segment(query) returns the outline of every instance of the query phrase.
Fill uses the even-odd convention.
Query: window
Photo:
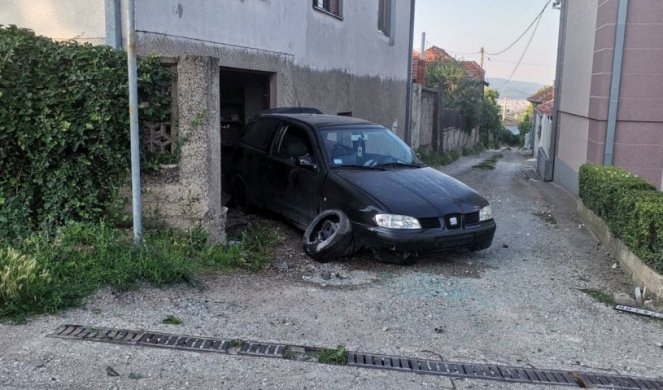
[[[313,7],[319,10],[330,14],[339,18],[342,18],[342,0],[313,0]]]
[[[274,119],[263,119],[255,122],[247,127],[241,137],[241,141],[245,144],[262,151],[266,151],[272,139],[274,134],[279,127],[281,121]]]
[[[291,127],[287,129],[278,148],[276,155],[281,158],[295,162],[298,158],[305,156],[312,157],[312,149],[310,146],[306,133],[303,129],[295,127]]]
[[[392,0],[379,0],[378,13],[378,30],[387,36],[391,37],[391,6]]]

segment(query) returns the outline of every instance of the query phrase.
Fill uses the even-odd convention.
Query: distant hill
[[[544,85],[539,83],[511,80],[504,89],[501,88],[507,80],[502,78],[492,78],[488,77],[486,81],[490,84],[490,88],[495,88],[500,90],[500,96],[506,96],[513,99],[526,99],[533,94]]]

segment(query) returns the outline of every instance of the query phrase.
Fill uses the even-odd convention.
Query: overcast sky
[[[456,57],[479,62],[479,49],[483,46],[487,52],[498,52],[510,45],[530,24],[549,0],[416,0],[414,48],[419,51],[421,46],[421,33],[426,32],[427,48],[433,45],[440,47]],[[555,76],[556,53],[559,19],[559,10],[554,9],[549,5],[545,10],[533,40],[512,80],[537,82],[543,84],[552,84]],[[500,55],[486,55],[485,68],[487,77],[509,78],[524,50],[533,30],[530,30],[513,48]]]

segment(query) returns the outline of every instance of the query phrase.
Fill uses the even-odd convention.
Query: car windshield
[[[332,168],[364,168],[383,167],[387,168],[406,167],[420,167],[425,166],[410,148],[397,136],[391,131],[383,127],[377,126],[370,127],[335,127],[321,129],[320,133]]]

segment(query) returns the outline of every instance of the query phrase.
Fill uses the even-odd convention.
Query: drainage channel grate
[[[663,390],[663,378],[652,379],[618,375],[556,370],[549,370],[482,364],[461,363],[354,352],[347,352],[348,366],[407,372],[430,375],[438,375],[452,377],[538,384],[635,390]],[[228,354],[230,350],[237,350],[237,354],[244,355],[279,358],[288,358],[288,350],[292,351],[309,348],[280,344],[200,337],[143,331],[72,325],[62,325],[48,337],[105,342],[150,347],[167,348],[201,352],[215,352]]]
[[[648,379],[617,375],[612,375],[555,370],[549,370],[522,368],[491,365],[445,362],[437,360],[417,359],[364,353],[348,352],[348,366],[413,372],[421,374],[436,375],[473,379],[482,379],[539,384],[560,385],[579,387],[593,387],[619,389],[663,389],[663,379]]]

